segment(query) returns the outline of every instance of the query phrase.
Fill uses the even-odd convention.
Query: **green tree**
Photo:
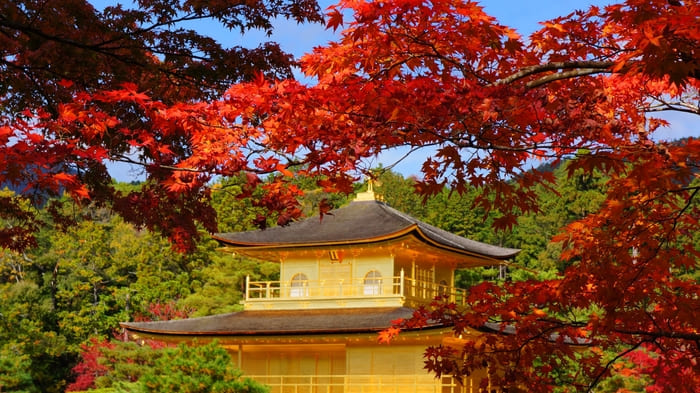
[[[193,292],[178,303],[195,311],[191,316],[201,316],[238,311],[242,309],[240,302],[243,298],[246,275],[253,281],[278,280],[279,276],[279,265],[275,263],[258,261],[243,257],[226,254],[213,250],[211,256],[211,264],[202,269],[198,275],[198,280],[193,287]]]
[[[77,360],[81,344],[91,337],[110,337],[120,321],[130,320],[134,315],[146,315],[153,304],[163,304],[184,299],[212,278],[202,273],[212,264],[211,254],[216,253],[214,242],[203,242],[190,254],[185,255],[174,251],[168,241],[161,236],[142,230],[138,230],[104,208],[91,205],[82,207],[63,205],[75,222],[64,231],[50,231],[47,227],[37,235],[37,247],[20,253],[3,250],[0,255],[0,347],[12,346],[15,360],[29,361],[32,381],[37,390],[44,392],[62,392],[71,376],[70,370]],[[47,204],[43,209],[35,211],[39,216],[46,215]],[[126,185],[131,188],[138,185]]]
[[[65,338],[56,332],[56,320],[50,301],[35,283],[26,280],[18,283],[0,283],[0,347],[8,359],[0,371],[0,377],[7,383],[15,378],[29,373],[32,382],[31,386],[27,385],[25,376],[13,382],[25,386],[29,391],[52,392],[62,392],[71,369],[65,366],[72,364],[76,358]],[[18,367],[15,371],[10,364],[16,364]]]
[[[383,197],[384,201],[392,207],[407,214],[419,219],[425,219],[428,214],[423,198],[415,192],[415,179],[411,178],[406,178],[400,174],[380,167],[374,171],[381,173],[377,178],[378,182],[374,191]]]
[[[552,170],[556,180],[552,186],[539,185],[535,188],[540,208],[538,212],[530,212],[519,217],[510,237],[509,245],[514,245],[522,250],[515,260],[516,264],[527,269],[514,270],[514,279],[520,280],[537,277],[542,278],[552,278],[554,274],[563,271],[566,266],[560,260],[562,249],[561,243],[551,241],[567,224],[585,217],[589,214],[597,211],[605,199],[605,187],[606,177],[596,170],[585,172],[581,169],[570,170],[570,162],[565,162]]]
[[[215,342],[207,345],[195,345],[189,346],[182,344],[175,348],[169,348],[163,349],[162,356],[155,360],[153,368],[147,371],[140,379],[140,388],[142,392],[149,392],[158,393],[162,392],[185,393],[237,393],[241,392],[264,393],[268,391],[265,387],[247,378],[243,378],[241,372],[234,367],[229,353]]]
[[[7,392],[26,393],[38,391],[32,380],[31,365],[31,360],[28,355],[23,352],[17,343],[10,342],[0,346],[0,392]]]
[[[251,230],[256,228],[253,224],[258,217],[264,217],[264,213],[263,209],[254,207],[252,198],[241,198],[244,194],[243,189],[246,185],[242,176],[223,178],[212,186],[212,198],[211,203],[217,214],[218,219],[217,223],[219,232],[233,232]],[[270,219],[269,225],[273,225],[274,220]]]

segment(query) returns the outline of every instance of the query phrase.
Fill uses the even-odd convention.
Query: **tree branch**
[[[660,338],[679,339],[691,341],[696,341],[700,340],[700,333],[680,332],[659,330],[657,331],[630,330],[618,329],[611,329],[616,333],[628,335],[644,336],[654,338]]]
[[[492,86],[498,86],[512,83],[516,81],[527,77],[533,75],[539,74],[550,71],[568,70],[583,72],[579,74],[572,74],[569,72],[564,72],[556,73],[528,83],[528,87],[536,87],[554,80],[571,78],[577,76],[598,73],[611,72],[610,68],[615,64],[610,61],[573,61],[571,62],[554,62],[526,67],[517,72],[499,80],[493,83]]]
[[[700,105],[695,105],[681,100],[679,101],[669,102],[659,97],[655,97],[652,99],[658,101],[658,104],[652,105],[645,107],[639,108],[646,112],[676,111],[681,112],[689,113],[691,114],[700,115]]]
[[[559,73],[551,74],[542,78],[527,83],[526,86],[529,88],[534,88],[558,80],[562,80],[582,76],[595,74],[602,73],[610,73],[610,71],[605,69],[595,69],[591,68],[589,69],[580,69],[563,72]]]
[[[602,378],[609,369],[616,361],[640,347],[646,341],[640,341],[631,347],[622,352],[618,354],[612,359],[606,363],[601,372],[597,374],[595,378],[588,387],[587,392],[592,392],[593,390],[600,382]]]

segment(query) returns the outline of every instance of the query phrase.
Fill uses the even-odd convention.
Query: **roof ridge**
[[[380,202],[381,207],[384,209],[388,210],[393,214],[397,216],[405,221],[410,224],[419,224],[421,221],[416,218],[409,215],[396,209],[385,203]]]

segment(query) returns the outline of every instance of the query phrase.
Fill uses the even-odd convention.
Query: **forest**
[[[467,0],[341,0],[323,11],[315,0],[266,0],[246,2],[199,0],[140,0],[127,5],[76,0],[0,1],[0,281],[0,390],[55,392],[101,386],[114,390],[162,390],[184,385],[193,364],[183,365],[170,381],[157,369],[172,359],[195,359],[223,379],[260,388],[235,374],[219,350],[177,356],[189,348],[121,348],[114,329],[119,321],[200,315],[236,309],[243,274],[274,278],[274,267],[219,255],[209,233],[282,225],[308,214],[324,214],[355,191],[363,177],[381,177],[387,198],[396,208],[461,235],[523,250],[510,266],[460,273],[460,284],[470,288],[468,309],[455,310],[451,304],[432,304],[417,320],[449,318],[460,326],[517,326],[513,333],[491,337],[484,343],[466,342],[457,355],[447,347],[425,348],[426,369],[435,374],[468,375],[488,362],[504,370],[491,381],[502,388],[533,391],[598,391],[695,392],[700,384],[700,303],[698,227],[700,220],[700,140],[696,138],[700,108],[700,2],[689,0],[622,0],[604,7],[592,6],[547,20],[527,38],[486,13],[479,3]],[[228,46],[194,26],[203,23],[238,35],[255,29],[270,34],[283,19],[299,24],[322,23],[335,39],[297,58],[282,50],[276,42]],[[388,151],[424,154],[418,175],[408,179],[376,166],[378,156]],[[115,164],[131,165],[141,174],[138,184],[117,183],[109,168]],[[113,370],[99,359],[133,353]],[[588,351],[571,351],[571,341],[585,343]],[[682,116],[684,127],[668,122],[667,115]]]

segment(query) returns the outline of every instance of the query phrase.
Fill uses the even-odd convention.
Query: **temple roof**
[[[414,309],[405,307],[398,308],[367,308],[345,309],[289,310],[244,311],[197,318],[165,321],[139,322],[121,322],[120,326],[134,333],[140,333],[170,336],[270,336],[312,334],[372,333],[384,330],[392,326],[394,321],[400,318],[409,320],[413,315]],[[488,322],[475,330],[487,333],[496,334],[513,335],[517,330],[511,325]],[[570,345],[589,345],[589,340],[580,338],[572,338],[564,336],[564,342]],[[446,327],[447,325],[433,321],[428,321],[422,329]],[[549,336],[549,340],[554,342],[560,339],[560,335],[556,333]]]
[[[507,259],[517,254],[519,250],[486,244],[459,236],[425,223],[375,200],[363,201],[356,200],[345,206],[325,214],[322,218],[314,217],[282,226],[261,230],[245,232],[215,234],[214,238],[224,244],[241,249],[251,248],[262,249],[356,244],[360,244],[395,239],[410,234],[425,242],[437,247],[460,253],[483,256],[496,259]]]
[[[346,333],[377,332],[392,326],[392,321],[401,318],[407,319],[411,317],[414,309],[403,307],[398,308],[357,308],[353,309],[289,310],[244,311],[198,318],[166,321],[120,323],[121,326],[133,332],[173,335],[233,335],[237,336],[254,335],[274,335],[328,333]],[[436,327],[440,325],[430,324],[426,327]]]

